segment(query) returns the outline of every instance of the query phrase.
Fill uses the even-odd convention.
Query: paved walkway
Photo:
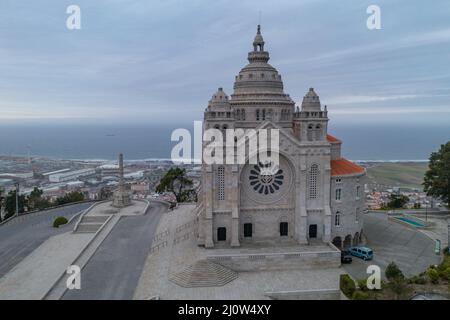
[[[29,255],[2,278],[0,280],[0,300],[42,299],[58,278],[75,259],[92,238],[93,234],[73,234],[69,232],[52,237],[46,241]]]
[[[67,290],[62,299],[132,299],[136,287],[152,243],[153,238],[160,219],[163,214],[167,209],[166,205],[154,202],[143,216],[130,216],[122,217],[108,236],[98,248],[87,264],[82,270],[81,277],[81,290]]]
[[[73,229],[74,223],[69,224],[58,228],[52,228],[53,220],[58,216],[63,216],[69,219],[75,215],[82,212],[91,206],[93,203],[83,203],[42,211],[36,214],[21,216],[17,221],[13,220],[6,224],[0,226],[0,278],[2,277],[49,238],[56,235],[67,232]]]
[[[0,281],[0,300],[15,299],[42,299],[47,296],[47,293],[55,288],[55,284],[60,284],[65,286],[65,279],[64,277],[66,269],[69,265],[76,264],[82,267],[81,262],[87,262],[92,254],[95,252],[96,246],[100,245],[102,239],[96,242],[103,229],[98,234],[90,233],[85,234],[81,233],[74,233],[70,231],[57,236],[51,237],[44,242],[35,250],[5,275]],[[143,214],[146,203],[136,201],[135,205],[128,207],[122,212],[115,214],[111,220],[104,228],[108,233],[114,226],[113,222],[118,220],[122,215],[136,215],[138,210]],[[109,204],[105,203],[92,208],[92,211],[95,211]]]
[[[367,239],[367,245],[374,250],[374,259],[371,261],[366,261],[353,257],[353,263],[344,265],[345,270],[352,276],[357,279],[367,278],[366,270],[368,265],[378,265],[381,269],[384,276],[384,271],[388,264],[393,261],[398,265],[405,275],[409,276],[416,275],[422,272],[431,264],[436,264],[440,262],[440,257],[434,253],[434,243],[429,237],[418,231],[388,220],[386,214],[382,213],[370,213],[365,215],[364,226],[364,232]]]

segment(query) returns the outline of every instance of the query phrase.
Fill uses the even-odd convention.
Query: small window
[[[281,222],[280,225],[280,236],[288,236],[288,223],[286,222]]]
[[[335,190],[335,197],[336,201],[340,201],[341,199],[341,194],[342,192],[340,188],[339,188]]]
[[[341,215],[339,211],[337,211],[335,215],[335,226],[340,226],[340,217]]]
[[[244,237],[252,237],[252,224],[250,223],[245,223],[244,226]]]
[[[260,119],[260,111],[258,108],[256,111],[256,120],[259,121]]]
[[[360,196],[360,186],[357,186],[356,189],[356,198],[358,198],[359,200]]]
[[[217,194],[217,200],[221,201],[225,200],[225,169],[223,166],[219,166],[217,170]]]

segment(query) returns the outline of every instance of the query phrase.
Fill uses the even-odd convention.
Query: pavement
[[[364,226],[364,231],[367,241],[367,246],[373,249],[375,258],[371,261],[364,261],[353,256],[353,263],[343,265],[344,269],[353,277],[357,279],[367,278],[366,268],[370,265],[378,265],[381,269],[384,278],[384,271],[390,262],[394,261],[407,277],[419,274],[424,271],[430,265],[439,263],[441,258],[434,251],[434,241],[420,231],[409,228],[395,222],[389,221],[386,214],[382,213],[369,213],[365,215]]]
[[[33,214],[26,216],[21,216],[17,222],[13,220],[9,223],[0,226],[0,278],[2,277],[49,238],[72,230],[74,222],[57,228],[52,228],[52,223],[57,216],[63,216],[69,219],[73,216],[85,210],[90,207],[93,203],[83,203],[42,211],[37,215]]]
[[[163,213],[167,211],[167,206],[157,202],[152,202],[145,215],[137,216],[123,216],[117,223],[89,260],[81,272],[81,290],[67,290],[63,296],[64,300],[73,300],[86,299],[93,300],[116,299],[132,299],[150,249],[160,219]]]
[[[211,250],[198,247],[195,233],[196,225],[195,205],[189,204],[183,204],[163,216],[158,226],[156,240],[152,247],[152,252],[148,257],[133,298],[137,300],[159,299],[163,300],[170,299],[176,300],[180,299],[197,300],[224,299],[270,299],[269,295],[274,296],[299,292],[306,290],[310,292],[339,291],[339,277],[343,272],[342,268],[325,266],[321,268],[294,270],[283,270],[242,272],[238,272],[238,278],[222,286],[186,288],[179,286],[170,280],[171,275],[178,272],[208,256],[228,252],[240,253],[259,252],[257,248],[227,249],[217,249]],[[290,250],[286,247],[280,248],[274,247],[268,250],[285,252]],[[303,247],[307,251],[316,249],[313,247]],[[262,248],[261,252],[268,252]]]

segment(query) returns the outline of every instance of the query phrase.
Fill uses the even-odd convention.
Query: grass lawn
[[[389,186],[415,188],[422,189],[423,177],[428,167],[428,163],[381,163],[367,169],[367,172],[370,183],[375,184],[379,184]]]

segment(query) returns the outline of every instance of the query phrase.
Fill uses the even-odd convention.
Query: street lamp
[[[16,217],[20,216],[19,215],[19,194],[18,196],[19,192],[19,185],[18,181],[15,185],[16,189]]]

